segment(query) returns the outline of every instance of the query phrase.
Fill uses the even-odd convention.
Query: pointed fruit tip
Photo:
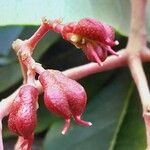
[[[89,126],[92,126],[92,124],[93,123],[89,122]]]
[[[104,66],[103,65],[103,63],[101,62],[97,62],[100,67]]]
[[[119,45],[119,41],[116,40],[115,43],[115,45]]]
[[[63,134],[61,135],[65,135],[66,133],[67,132],[63,130],[61,133]]]
[[[95,59],[96,63],[97,62],[99,66],[103,66],[103,64],[101,60],[100,59],[97,54],[95,55],[93,55]]]
[[[121,56],[119,54],[115,52],[115,53],[112,54],[116,56],[119,57]]]
[[[70,119],[67,119],[65,120],[66,122],[63,129],[61,133],[64,135],[66,134],[70,126]]]
[[[91,126],[93,124],[90,122],[85,121],[80,118],[82,116],[74,116],[74,119],[77,124],[84,126]]]

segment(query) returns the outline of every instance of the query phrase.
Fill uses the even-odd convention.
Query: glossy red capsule
[[[79,22],[71,23],[66,24],[61,31],[61,33],[64,39],[69,41],[77,47],[83,49],[84,52],[90,61],[95,62],[96,62],[100,65],[102,65],[102,62],[107,58],[108,52],[114,55],[118,56],[118,54],[110,47],[112,47],[119,44],[119,42],[118,41],[114,41],[115,35],[115,30],[110,26],[104,23],[98,21],[94,19],[86,18],[82,19]]]
[[[85,109],[87,98],[86,93],[83,87],[78,83],[74,80],[70,79],[64,75],[59,71],[55,70],[46,70],[39,76],[39,80],[41,83],[43,87],[44,93],[44,101],[46,106],[48,110],[66,119],[66,123],[62,132],[62,134],[65,134],[67,131],[70,125],[70,117],[72,116],[77,123],[84,126],[90,126],[92,125],[91,122],[87,122],[81,119],[81,116]]]
[[[8,120],[8,126],[10,130],[18,135],[23,137],[26,138],[30,137],[33,133],[36,125],[36,113],[37,107],[38,91],[34,86],[30,85],[25,85],[21,87],[19,92],[14,101],[11,108],[10,114]]]

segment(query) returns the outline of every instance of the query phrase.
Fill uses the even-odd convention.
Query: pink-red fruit
[[[98,21],[94,19],[86,18],[85,19],[81,19],[79,22],[75,23],[69,23],[65,25],[64,26],[62,30],[61,28],[61,33],[64,39],[69,41],[77,47],[83,49],[84,52],[87,56],[90,61],[96,62],[100,65],[102,65],[102,63],[107,57],[107,53],[109,52],[114,55],[117,55],[117,53],[111,49],[111,47],[119,44],[118,41],[114,41],[115,36],[115,32],[113,28],[110,26],[104,23]]]
[[[88,126],[93,125],[89,122],[87,122],[83,120],[81,120],[81,116],[84,111],[86,105],[87,99],[86,93],[84,89],[80,84],[73,80],[68,78],[59,71],[55,70],[45,70],[39,77],[39,81],[41,82],[44,92],[44,100],[45,104],[49,111],[50,111],[54,113],[65,118],[66,122],[66,123],[62,132],[62,134],[65,134],[67,131],[70,125],[70,117],[72,116],[77,123],[81,125]]]
[[[10,130],[18,135],[28,139],[28,138],[32,137],[36,124],[36,113],[37,107],[38,91],[34,86],[30,85],[24,85],[24,86],[20,88],[19,92],[14,101],[11,108],[10,114],[8,120],[8,126]]]

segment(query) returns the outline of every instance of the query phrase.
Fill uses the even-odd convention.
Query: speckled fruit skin
[[[117,41],[115,41],[115,32],[114,28],[102,22],[100,22],[94,19],[88,18],[84,18],[77,22],[75,22],[69,23],[64,25],[62,31],[61,29],[61,33],[64,39],[70,42],[76,46],[77,48],[81,48],[89,60],[93,62],[97,62],[101,67],[103,61],[105,61],[108,55],[108,52],[114,55],[118,56],[118,54],[110,47],[112,47],[119,44],[119,42]]]
[[[65,134],[69,128],[70,124],[70,117],[72,116],[74,119],[77,124],[85,126],[90,126],[93,124],[90,122],[88,122],[81,119],[81,116],[84,110],[86,105],[87,99],[86,93],[83,87],[78,83],[74,80],[70,79],[61,73],[60,71],[54,70],[50,69],[52,70],[47,70],[43,72],[39,75],[39,81],[40,81],[43,88],[44,94],[44,102],[46,106],[49,111],[54,113],[64,118],[66,122],[62,131],[62,134]]]
[[[110,41],[109,45],[110,44],[112,43],[110,42],[114,40],[115,34],[114,29],[110,26],[104,23],[102,23],[94,19],[87,18],[83,18],[85,19],[81,19],[78,23],[70,23],[65,25],[62,32],[63,37],[66,39],[67,36],[65,35],[71,33],[79,35],[85,38],[90,40],[95,41],[106,44],[108,44]],[[112,45],[110,45],[110,46],[114,46]]]
[[[20,136],[22,136],[26,138],[30,137],[33,133],[36,125],[36,110],[38,94],[38,91],[34,86],[30,85],[24,85],[20,90],[13,103],[11,109],[10,114],[8,120],[8,126],[10,130]]]
[[[86,93],[84,89],[80,84],[73,80],[68,78],[59,71],[55,70],[46,70],[39,76],[39,80],[41,83],[44,89],[44,101],[47,108],[52,112],[61,116],[65,118],[65,119],[70,118],[71,114],[74,117],[82,114],[84,110],[86,105],[87,99]]]
[[[86,18],[88,19],[83,19],[79,21],[74,30],[73,33],[78,34],[89,39],[95,40],[98,41],[105,41],[107,37],[107,34],[105,29],[102,23],[98,22],[97,21],[93,19],[90,19]]]

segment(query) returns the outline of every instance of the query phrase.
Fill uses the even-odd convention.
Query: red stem
[[[33,35],[32,37],[27,40],[28,45],[32,50],[34,48],[44,35],[48,32],[50,28],[48,24],[44,22],[43,22],[39,28]]]
[[[119,56],[119,57],[114,56],[110,56],[105,60],[107,61],[103,62],[103,66],[99,66],[99,65],[95,63],[91,63],[80,66],[73,68],[63,71],[63,75],[64,74],[69,77],[73,79],[77,80],[89,75],[100,72],[111,70],[115,68],[118,68],[122,66],[126,66],[127,64],[127,52],[124,50],[122,50],[118,52]]]
[[[128,55],[128,62],[131,73],[136,85],[137,86],[143,108],[143,113],[145,122],[147,139],[147,150],[150,150],[150,93],[147,81],[142,64],[142,59],[144,55],[142,55],[148,53],[146,46],[147,37],[146,32],[146,25],[145,27],[146,19],[146,8],[147,0],[131,0],[132,8],[131,19],[130,32],[129,39],[127,47]]]
[[[0,150],[3,150],[3,145],[2,132],[2,119],[0,119]]]

